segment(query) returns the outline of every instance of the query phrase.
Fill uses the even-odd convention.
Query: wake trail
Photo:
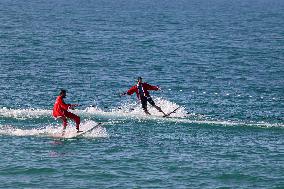
[[[4,125],[0,126],[0,135],[17,136],[25,136],[46,137],[52,137],[58,135],[62,133],[62,127],[60,126],[54,126],[50,125],[45,127],[40,128],[24,129],[17,128],[10,125]],[[108,133],[104,127],[100,125],[91,131],[83,134],[82,137],[87,138],[103,138],[108,137]],[[86,121],[82,123],[81,122],[80,129],[83,130],[87,130],[93,127],[98,124],[97,123],[93,121]],[[70,125],[70,126],[66,128],[66,133],[76,132],[75,131],[75,127],[74,127]]]
[[[148,106],[148,109],[151,114],[150,116],[146,115],[141,108],[141,104],[136,102],[130,103],[125,102],[116,107],[111,108],[103,109],[99,107],[88,107],[82,110],[69,110],[78,115],[82,118],[97,119],[103,119],[115,121],[116,120],[137,120],[152,121],[165,122],[187,124],[198,124],[213,125],[236,126],[248,126],[269,128],[273,127],[284,128],[284,123],[274,123],[251,121],[247,121],[239,120],[235,121],[227,120],[213,120],[204,116],[193,113],[189,114],[185,107],[181,106],[178,110],[169,117],[168,118],[164,118],[162,113],[157,111],[156,109],[151,106]],[[10,109],[5,107],[0,109],[0,117],[7,118],[11,118],[23,120],[28,119],[36,119],[44,117],[48,118],[53,119],[51,110],[41,109]],[[154,98],[154,100],[158,106],[160,106],[165,113],[170,112],[179,106],[178,104],[169,101],[162,98]],[[33,132],[45,132],[43,131],[30,131]]]

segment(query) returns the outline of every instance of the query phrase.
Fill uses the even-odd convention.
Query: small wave
[[[132,103],[125,103],[115,107],[103,109],[99,107],[88,107],[82,110],[71,110],[73,112],[81,117],[87,117],[92,118],[95,116],[99,118],[111,120],[125,120],[130,119],[139,120],[143,120],[147,121],[150,120],[162,122],[168,122],[190,124],[218,125],[231,126],[249,126],[269,128],[273,127],[284,128],[283,123],[252,122],[239,120],[235,121],[227,120],[213,120],[205,116],[194,114],[188,114],[185,107],[182,106],[174,113],[168,118],[163,118],[163,114],[155,109],[149,104],[149,111],[152,115],[150,116],[146,115],[142,109],[139,102],[134,102]],[[35,118],[48,117],[52,118],[52,111],[43,109],[10,109],[5,107],[0,109],[0,116],[5,117],[10,117],[18,119],[31,119]],[[167,113],[172,111],[180,105],[173,102],[160,98],[153,97],[156,104],[161,107],[164,112]],[[33,135],[33,131],[37,135],[39,134],[36,132],[53,132],[52,127],[47,127],[47,128],[40,130],[29,131],[25,134],[25,131],[17,130],[13,132],[19,134],[24,133],[23,135]],[[101,131],[102,133],[105,131]]]
[[[50,125],[43,128],[23,129],[17,128],[10,125],[2,125],[4,126],[0,126],[0,135],[19,136],[28,136],[47,137],[51,137],[60,135],[62,132],[62,127],[60,126],[56,126]],[[93,138],[103,138],[108,137],[108,134],[106,130],[103,126],[98,126],[89,133],[86,133],[82,135],[82,137]],[[80,128],[82,131],[87,130],[96,125],[97,125],[97,123],[93,121],[86,121],[82,123],[81,122]],[[70,133],[74,133],[76,132],[75,127],[69,126],[68,126],[66,130],[66,134]]]
[[[122,110],[109,111],[105,111],[99,110],[96,108],[90,107],[85,110],[87,115],[88,113],[90,116],[94,116],[103,117],[114,120],[117,119],[129,119],[149,121],[151,120],[159,122],[168,122],[186,124],[212,125],[233,126],[248,126],[257,127],[270,128],[274,127],[279,128],[284,128],[284,125],[279,123],[254,122],[237,121],[215,120],[206,120],[206,118],[200,117],[193,114],[186,117],[173,117],[165,118],[159,115],[160,116],[150,115],[152,116],[145,115],[144,111],[143,113],[126,112]]]
[[[196,120],[182,119],[184,120],[178,119],[172,119],[172,121],[179,123],[197,124],[208,125],[214,125],[231,126],[249,126],[254,127],[271,128],[275,127],[278,128],[284,128],[284,126],[283,124],[275,123],[257,122],[232,121],[216,120]]]
[[[20,119],[38,118],[40,118],[44,116],[51,116],[52,111],[51,110],[37,109],[12,109],[4,107],[0,109],[0,116],[4,117]]]
[[[142,109],[140,104],[136,103],[128,104],[130,103],[125,103],[118,107],[111,108],[106,111],[103,110],[98,107],[89,107],[84,110],[72,110],[74,113],[82,115],[89,115],[95,112],[97,115],[97,113],[106,114],[115,114],[126,115],[145,116],[145,114],[143,110]],[[0,108],[0,116],[10,118],[20,119],[24,120],[25,119],[29,119],[47,117],[52,117],[52,110],[40,109],[14,109],[3,107],[4,108]],[[180,106],[175,103],[171,102],[161,98],[153,98],[158,106],[160,106],[165,113],[168,113],[172,111],[176,108]],[[187,113],[186,109],[184,107],[180,107],[175,113],[170,116],[173,117],[178,117],[180,118],[188,116]],[[151,106],[147,106],[150,113],[154,116],[158,116],[162,117],[163,115],[162,113],[157,111],[156,109]]]

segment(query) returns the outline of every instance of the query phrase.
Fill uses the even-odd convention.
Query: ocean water
[[[284,1],[278,0],[203,0],[199,1],[179,0],[175,1],[163,0],[118,0],[114,1],[106,0],[0,0],[0,188],[48,188],[55,187],[64,189],[85,188],[284,188],[284,21]],[[82,119],[81,129],[86,129],[102,122],[101,126],[75,139],[53,139],[53,135],[61,131],[61,123],[51,117],[51,112],[55,99],[61,88],[68,89],[66,102],[81,104],[74,112]],[[162,90],[151,92],[153,99],[167,113],[180,106],[179,110],[169,118],[162,118],[160,113],[150,107],[151,116],[145,116],[135,96],[120,97],[119,94],[131,87],[138,76],[142,76],[147,83],[160,86]],[[69,122],[68,131],[74,131],[75,127],[73,122]]]

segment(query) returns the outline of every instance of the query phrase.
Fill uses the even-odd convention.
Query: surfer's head
[[[63,97],[64,99],[66,97],[66,93],[67,91],[63,89],[62,88],[59,95]]]
[[[138,83],[142,83],[142,77],[138,77],[137,80]]]

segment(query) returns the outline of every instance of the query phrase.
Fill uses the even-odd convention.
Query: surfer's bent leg
[[[70,112],[66,112],[65,116],[73,120],[76,124],[76,129],[79,130],[80,122],[80,117]]]
[[[58,118],[61,119],[63,124],[63,128],[65,131],[67,124],[67,118],[65,116],[62,116]]]
[[[159,106],[157,106],[151,97],[148,97],[147,100],[148,102],[160,112],[161,112],[165,115],[166,115]]]

